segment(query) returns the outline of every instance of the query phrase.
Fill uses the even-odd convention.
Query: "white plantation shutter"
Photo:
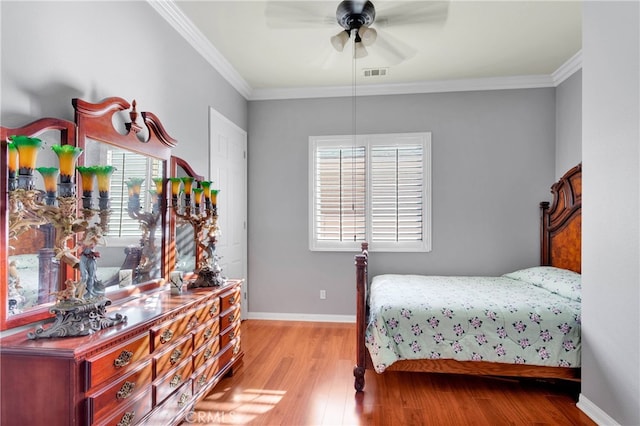
[[[310,137],[310,250],[347,250],[358,249],[361,241],[369,241],[371,251],[430,251],[430,133],[417,133],[413,134],[359,135],[355,144],[351,136]]]
[[[107,155],[107,164],[115,166],[117,170],[111,175],[110,190],[110,196],[111,214],[109,220],[109,237],[125,237],[130,236],[139,237],[141,233],[139,222],[128,215],[128,188],[126,182],[132,177],[144,178],[141,188],[140,197],[141,210],[151,211],[151,197],[148,191],[155,188],[155,184],[151,179],[155,176],[162,176],[162,167],[159,160],[143,156],[136,153],[119,150],[108,150]]]
[[[365,162],[365,147],[328,147],[319,147],[316,151],[316,209],[315,214],[317,239],[321,241],[363,241],[365,236]]]

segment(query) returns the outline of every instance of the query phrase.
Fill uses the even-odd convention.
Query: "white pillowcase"
[[[505,274],[502,276],[517,280],[530,283],[534,285],[548,290],[554,293],[576,301],[581,301],[581,275],[575,272],[569,270],[548,266],[538,266],[520,270]]]

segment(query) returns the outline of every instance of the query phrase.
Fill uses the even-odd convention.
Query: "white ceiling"
[[[550,82],[554,72],[580,53],[581,45],[581,5],[580,1],[517,0],[428,2],[420,1],[373,0],[376,10],[376,20],[371,27],[377,28],[379,40],[367,49],[370,55],[355,62],[359,87],[377,85],[389,92],[403,92],[402,87],[457,81],[509,81]],[[342,30],[335,21],[335,10],[340,0],[322,1],[299,0],[286,2],[262,1],[180,1],[153,6],[163,15],[212,62],[218,62],[217,68],[248,98],[268,97],[279,92],[293,94],[296,90],[332,93],[332,89],[352,86],[354,66],[349,45],[340,53],[334,50],[329,41],[330,37]],[[410,57],[398,64],[392,64],[385,45],[389,45]],[[386,77],[360,77],[364,68],[388,68]],[[412,15],[431,12],[434,20],[410,23]]]

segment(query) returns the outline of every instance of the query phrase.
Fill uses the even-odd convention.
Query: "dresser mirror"
[[[54,245],[56,238],[56,230],[50,223],[46,223],[40,215],[24,207],[22,202],[25,192],[17,193],[17,186],[9,188],[10,175],[17,173],[11,163],[16,161],[16,156],[12,161],[8,140],[15,135],[40,139],[40,146],[36,148],[36,167],[58,167],[59,161],[51,146],[74,145],[76,140],[76,130],[75,123],[60,119],[44,118],[18,128],[0,127],[1,159],[0,197],[5,208],[0,211],[0,234],[2,249],[0,257],[0,271],[4,275],[0,287],[0,331],[27,324],[50,317],[49,309],[56,298],[51,294],[58,291],[69,271],[55,256]],[[44,186],[44,176],[35,170],[32,175],[33,188],[39,204],[43,204]]]
[[[75,122],[52,118],[44,118],[18,128],[0,127],[1,156],[0,165],[2,172],[0,197],[7,208],[0,210],[0,270],[5,276],[0,283],[0,330],[26,325],[53,317],[50,311],[58,297],[64,297],[67,282],[96,282],[90,289],[103,293],[114,303],[137,293],[162,286],[173,265],[173,251],[169,254],[169,221],[167,211],[167,180],[171,165],[171,150],[177,142],[168,135],[158,118],[150,112],[137,113],[136,103],[114,97],[95,103],[73,98]],[[13,135],[42,140],[31,152],[37,152],[37,164],[27,167],[32,173],[26,181],[22,163],[17,168],[18,157],[27,158],[27,152],[12,153],[8,140]],[[87,269],[81,261],[89,255],[94,257],[97,265],[89,280],[84,279]],[[57,182],[57,189],[43,191],[43,181]],[[51,152],[51,146],[70,148],[63,154]],[[88,254],[84,251],[89,240],[98,245]],[[97,183],[96,188],[85,188],[85,182]],[[47,167],[50,171],[42,170],[34,172],[35,167]],[[59,183],[50,170],[55,166]],[[67,162],[70,154],[74,162]]]
[[[166,132],[157,117],[148,112],[137,113],[135,100],[131,103],[121,98],[109,98],[95,104],[78,99],[73,99],[78,135],[78,143],[85,151],[79,162],[79,167],[90,167],[95,164],[105,164],[113,168],[110,176],[108,217],[101,241],[96,251],[100,253],[97,263],[98,278],[102,284],[106,296],[115,300],[162,285],[168,274],[168,245],[169,225],[166,206],[166,180],[168,176],[172,148],[176,142]],[[94,209],[98,208],[99,200],[85,201]],[[84,204],[83,194],[78,194]]]
[[[110,210],[108,225],[104,231],[102,244],[96,250],[101,254],[97,261],[97,278],[102,284],[107,295],[117,289],[161,278],[163,274],[161,270],[162,218],[158,193],[154,179],[163,179],[165,161],[92,139],[85,139],[84,164],[105,164],[116,168],[111,175],[109,190]],[[99,201],[95,190],[91,205],[98,206]]]
[[[176,261],[173,270],[182,272],[186,276],[192,273],[196,270],[199,251],[195,241],[194,234],[195,230],[191,223],[178,218],[173,213],[171,216],[172,227],[175,231],[174,245],[173,250]],[[173,156],[171,160],[172,166],[172,177],[182,178],[187,177],[193,178],[197,181],[203,181],[203,176],[196,173],[186,161],[181,158]],[[181,194],[181,202],[184,202],[184,194]]]

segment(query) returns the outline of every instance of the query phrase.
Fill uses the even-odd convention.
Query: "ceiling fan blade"
[[[393,26],[418,25],[418,24],[429,25],[443,25],[447,20],[450,1],[406,1],[395,3],[391,6],[384,8],[380,8],[377,13],[375,21],[375,26],[385,28]]]
[[[386,32],[378,29],[378,35],[376,40],[369,50],[373,51],[390,65],[396,65],[411,58],[417,53],[417,50],[404,42],[392,36]]]
[[[321,1],[268,1],[265,10],[266,23],[269,28],[314,28],[332,26],[337,26],[335,15],[335,4],[331,2]]]

